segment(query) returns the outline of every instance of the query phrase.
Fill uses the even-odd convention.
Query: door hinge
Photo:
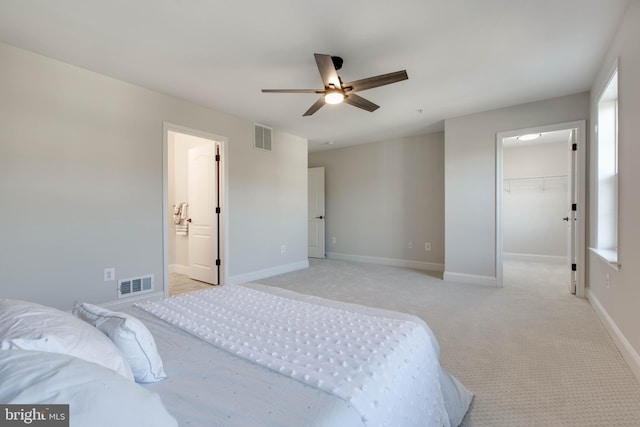
[[[216,259],[216,263],[215,261],[216,266],[220,266],[221,264],[221,259]]]
[[[578,144],[577,143],[573,143],[572,146],[572,151],[577,151],[578,147]]]
[[[216,207],[216,211],[215,212],[216,214],[220,214],[221,213],[221,209],[220,207]]]
[[[221,154],[216,154],[215,158],[216,162],[219,162],[221,160],[220,155]]]
[[[575,203],[573,203],[571,208],[573,212],[574,211],[577,211],[577,204]]]
[[[571,266],[571,270],[575,272],[576,270],[577,272],[577,264],[575,263],[574,262]]]

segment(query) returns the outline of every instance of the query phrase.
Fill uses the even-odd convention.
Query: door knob
[[[565,217],[564,219],[563,217],[563,220],[568,222],[570,219],[569,217]]]
[[[322,215],[320,216],[314,217],[317,219],[323,219],[323,216]]]
[[[192,219],[190,218],[189,217],[186,221],[190,223],[192,222]]]

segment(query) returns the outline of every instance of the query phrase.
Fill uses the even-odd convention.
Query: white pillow
[[[69,404],[69,419],[71,427],[91,426],[96,427],[176,427],[178,423],[167,411],[158,395],[131,381],[125,379],[113,371],[68,355],[20,350],[0,350],[0,401],[4,404]]]
[[[96,327],[111,339],[124,355],[132,369],[134,377],[137,382],[154,382],[159,381],[167,377],[153,337],[144,324],[134,317],[125,313],[117,312],[86,303],[81,304],[76,302],[73,309],[73,314],[83,320]]]
[[[129,380],[133,380],[132,371],[120,350],[101,332],[66,312],[34,303],[24,301],[7,299],[0,299],[0,349],[21,349],[66,354],[80,358],[103,366],[117,372]]]

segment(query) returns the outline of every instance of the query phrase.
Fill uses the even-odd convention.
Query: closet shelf
[[[516,186],[519,187],[539,187],[543,191],[552,186],[565,185],[568,180],[568,175],[557,175],[537,176],[513,178],[504,178],[504,190],[507,192],[511,192],[512,187]]]

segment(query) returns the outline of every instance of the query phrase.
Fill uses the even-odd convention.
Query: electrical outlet
[[[605,281],[606,288],[609,288],[611,283],[610,279],[610,275],[608,274],[606,274],[606,283]]]
[[[332,237],[332,244],[334,244],[335,246],[336,242],[336,237]]]
[[[431,244],[429,243],[425,243],[424,247],[425,251],[430,251],[431,249]]]
[[[286,253],[286,245],[281,245],[281,253],[284,254]]]
[[[411,242],[408,243],[408,248],[411,249],[413,249],[413,243]]]
[[[115,268],[104,268],[104,281],[111,281],[115,280]]]

